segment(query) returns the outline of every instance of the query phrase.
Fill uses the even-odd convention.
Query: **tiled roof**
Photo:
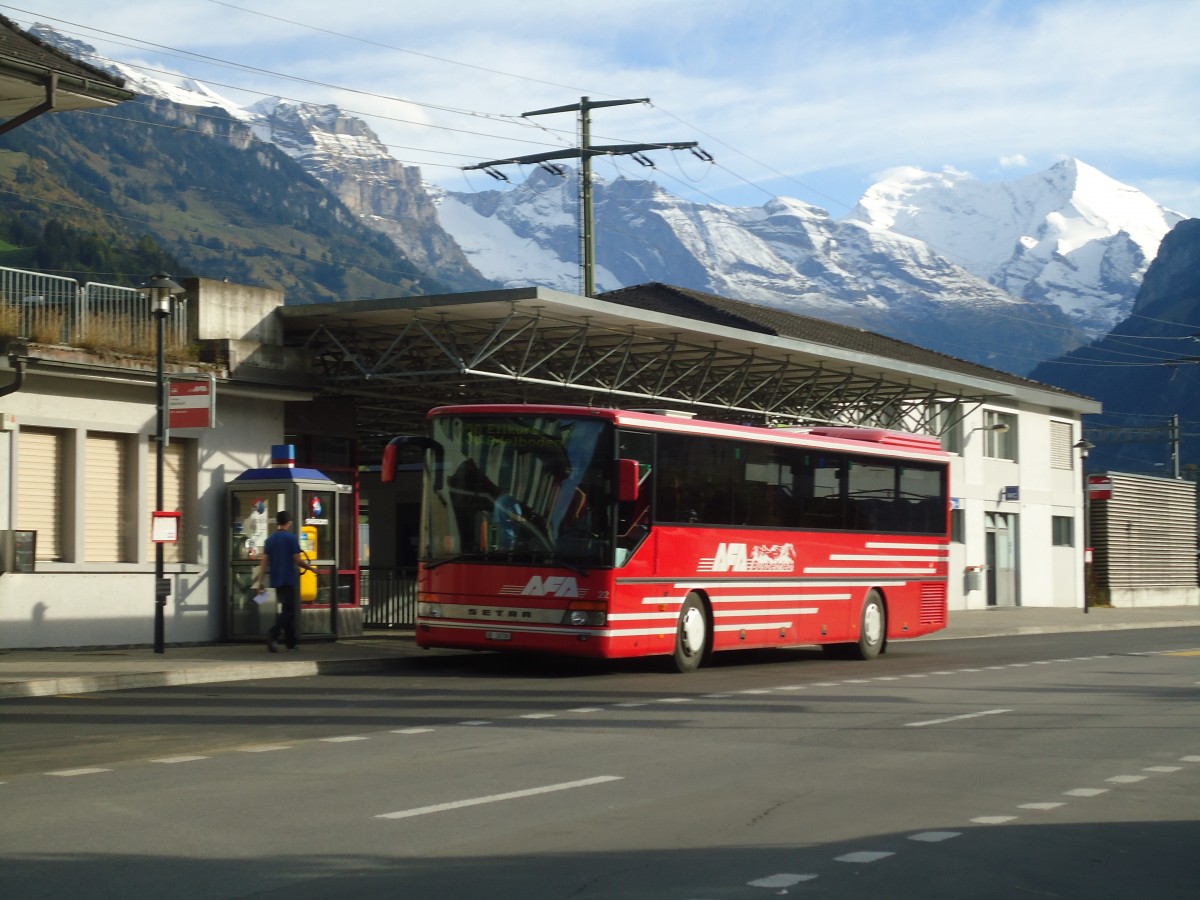
[[[71,57],[23,30],[5,16],[0,16],[0,61],[9,61],[51,70],[79,78],[102,82],[105,86],[121,88],[126,84],[123,79]]]

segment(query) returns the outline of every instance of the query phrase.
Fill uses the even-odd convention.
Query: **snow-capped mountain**
[[[858,220],[836,221],[819,207],[781,197],[760,207],[744,208],[694,203],[678,198],[651,181],[622,179],[595,183],[597,290],[603,291],[655,280],[851,324],[1012,371],[1026,371],[1052,347],[1073,347],[1082,339],[1066,316],[1051,306],[1019,300],[932,251],[924,242]],[[441,221],[480,272],[507,285],[542,284],[568,291],[579,291],[578,184],[574,170],[561,177],[539,169],[514,190],[434,194]]]
[[[919,239],[963,267],[1017,297],[1057,305],[1092,336],[1105,332],[1128,314],[1148,266],[1166,233],[1185,217],[1156,203],[1142,192],[1114,180],[1078,159],[1066,159],[1045,171],[1010,182],[986,183],[954,170],[932,173],[913,168],[895,169],[868,190],[848,218]]]
[[[1018,373],[1100,334],[1126,315],[1161,238],[1181,217],[1081,162],[1068,160],[1040,174],[1003,184],[986,184],[961,173],[897,169],[867,191],[856,210],[840,221],[819,208],[787,197],[749,208],[689,202],[652,182],[626,179],[595,185],[597,288],[604,291],[654,280],[840,321]],[[511,285],[541,285],[579,291],[578,179],[571,169],[562,177],[540,170],[511,190],[452,194],[422,183],[418,169],[398,163],[368,125],[337,108],[270,99],[242,108],[189,79],[171,83],[96,58],[94,49],[44,28],[38,36],[127,79],[131,88],[181,105],[221,108],[295,159],[369,225],[387,234],[411,259],[431,271]]]
[[[148,75],[135,68],[99,57],[93,45],[62,35],[48,26],[36,25],[29,33],[73,56],[125,80],[127,88],[145,96],[187,107],[216,108],[247,125],[258,140],[273,144],[293,158],[368,225],[388,236],[415,265],[465,289],[488,287],[492,284],[472,269],[456,243],[442,229],[422,183],[418,169],[400,164],[366,123],[334,106],[291,102],[269,97],[245,108],[192,78]]]

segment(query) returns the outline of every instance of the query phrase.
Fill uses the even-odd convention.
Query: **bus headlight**
[[[577,627],[586,626],[602,626],[606,624],[607,616],[606,612],[602,610],[570,609],[565,612],[563,618],[563,624]]]

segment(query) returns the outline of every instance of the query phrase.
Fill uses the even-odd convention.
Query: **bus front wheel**
[[[688,595],[681,608],[677,629],[673,660],[676,668],[681,673],[688,673],[696,670],[709,652],[709,632],[707,611],[703,601],[695,595]]]

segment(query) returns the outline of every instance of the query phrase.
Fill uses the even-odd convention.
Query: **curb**
[[[376,657],[354,660],[290,661],[275,663],[251,663],[148,672],[118,673],[83,676],[68,676],[5,682],[0,682],[0,699],[78,694],[131,689],[179,686],[264,679],[303,677],[326,674],[350,674],[367,673],[398,667],[406,661],[404,657]]]

